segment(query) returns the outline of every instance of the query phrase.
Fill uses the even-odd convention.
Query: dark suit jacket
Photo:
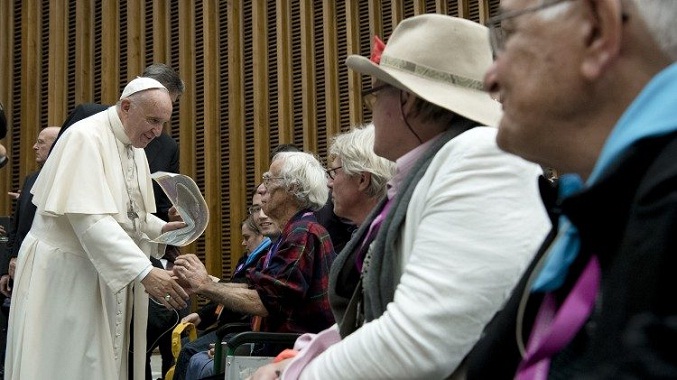
[[[17,257],[20,246],[26,235],[30,229],[33,221],[36,210],[35,206],[32,202],[32,195],[30,191],[38,176],[39,170],[28,175],[25,180],[21,190],[21,195],[17,201],[14,211],[9,235],[8,248],[5,255],[0,256],[0,275],[8,274],[9,259]]]

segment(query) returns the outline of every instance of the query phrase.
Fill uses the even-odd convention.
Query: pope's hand
[[[187,305],[188,295],[184,289],[172,278],[170,272],[154,267],[151,270],[141,282],[145,286],[146,292],[156,300],[168,308],[181,309],[185,308]]]
[[[180,229],[186,227],[186,223],[182,221],[174,221],[170,222],[167,222],[162,228],[161,233],[165,233],[169,231]]]

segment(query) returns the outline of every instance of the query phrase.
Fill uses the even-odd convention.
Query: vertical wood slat
[[[127,0],[126,3],[128,17],[127,22],[127,78],[123,78],[123,82],[127,82],[140,75],[143,71],[145,67],[145,17],[140,16],[145,14],[145,0]]]
[[[229,134],[228,164],[232,173],[229,177],[230,197],[232,206],[234,199],[244,200],[246,193],[246,183],[238,173],[246,173],[245,153],[244,149],[245,143],[245,136],[243,130],[245,124],[244,103],[244,83],[241,69],[243,65],[243,42],[244,38],[242,26],[243,22],[243,11],[240,2],[229,2],[228,9],[228,78],[229,90],[227,107],[229,108],[227,133]],[[235,220],[236,215],[230,213],[230,226],[239,226],[239,220]],[[261,126],[255,125],[255,133],[261,134]],[[257,175],[260,179],[260,171],[257,164]],[[231,240],[231,247],[238,242]],[[235,261],[231,259],[231,266],[235,265]],[[260,144],[255,146],[260,149]]]
[[[483,25],[485,24],[489,17],[489,13],[490,7],[488,1],[489,0],[478,0],[479,6],[480,16],[479,23]]]
[[[40,126],[40,114],[41,110],[39,106],[40,102],[41,72],[41,48],[40,44],[41,38],[41,2],[35,1],[23,2],[21,30],[22,34],[21,83],[21,126],[22,134],[19,143],[22,152],[30,152],[37,137]],[[35,159],[22,159],[20,163],[20,178],[25,177],[27,173],[35,169]]]
[[[412,0],[415,14],[418,15],[426,13],[427,8],[426,7],[426,0]]]
[[[94,98],[94,88],[93,84],[94,80],[93,69],[93,39],[94,33],[93,18],[93,3],[86,1],[78,1],[76,4],[76,24],[70,27],[76,27],[75,41],[76,45],[76,53],[75,68],[76,72],[75,79],[75,103],[78,104],[85,102],[91,102]]]
[[[211,257],[218,266],[218,271],[209,272],[216,276],[220,276],[222,271],[221,260],[221,246],[225,243],[231,243],[231,252],[235,252],[232,248],[232,242],[221,242],[221,230],[222,226],[220,214],[221,210],[221,177],[215,174],[221,172],[221,161],[219,145],[220,123],[220,110],[221,106],[219,86],[207,84],[204,88],[204,99],[212,99],[209,107],[204,108],[204,126],[205,184],[204,195],[210,211],[210,219],[206,234],[206,257]],[[220,83],[219,66],[219,8],[218,3],[210,0],[203,0],[204,64],[204,83]],[[233,236],[236,236],[237,229],[233,229]],[[232,210],[236,215],[240,210]]]
[[[269,111],[270,113],[269,103],[270,99],[269,95],[268,44],[268,37],[267,33],[268,29],[266,0],[255,0],[252,9],[252,52],[254,65],[253,72],[254,110],[253,119],[254,125],[264,127],[267,131],[270,127]],[[291,137],[289,126],[285,126],[279,125],[279,131],[280,141],[290,141]]]
[[[458,0],[458,13],[456,16],[464,18],[468,18],[470,13],[470,9],[469,0]],[[480,0],[475,0],[478,1]]]
[[[443,14],[448,14],[448,4],[446,0],[435,0],[435,7],[436,13]]]
[[[183,78],[188,81],[183,97],[182,95],[179,117],[179,136],[180,172],[193,178],[196,176],[196,156],[194,150],[196,143],[195,125],[196,93],[194,78],[196,70],[195,65],[195,8],[192,1],[178,1],[179,33],[179,67]],[[220,274],[220,265],[208,259],[205,263],[208,271]],[[186,248],[186,252],[196,252],[196,242]]]
[[[324,56],[329,58],[324,60],[325,82],[325,96],[327,105],[337,105],[340,103],[338,79],[338,64],[337,60],[330,57],[338,57],[337,37],[335,1],[331,0],[323,0],[323,19],[324,23],[323,27],[324,39],[323,44]],[[338,106],[333,107],[327,107],[326,114],[326,136],[321,136],[324,140],[339,133],[341,125],[340,115],[338,111]]]
[[[278,73],[277,77],[278,95],[277,99],[278,107],[278,123],[280,131],[280,138],[286,138],[282,141],[293,141],[294,120],[293,115],[293,93],[292,74],[293,70],[291,46],[291,7],[286,0],[275,0],[276,8],[276,22],[277,44],[276,48],[277,68]]]
[[[153,41],[153,58],[155,62],[170,64],[171,60],[170,53],[171,55],[170,43],[169,39],[171,35],[170,28],[170,12],[167,0],[153,0],[153,33],[152,37]]]
[[[51,3],[49,11],[49,57],[50,55],[48,78],[48,92],[51,105],[48,109],[48,121],[49,125],[56,125],[60,126],[67,114],[67,96],[68,86],[66,82],[67,78],[67,60],[62,58],[63,53],[67,51],[68,37],[68,8],[64,2],[57,1]]]
[[[316,79],[315,40],[313,31],[314,29],[314,7],[313,2],[301,2],[300,9],[301,47],[302,93],[302,117],[304,125],[304,141],[313,141],[313,146],[317,146],[317,132],[318,128],[317,121],[317,109],[315,104],[315,100],[317,96]]]
[[[402,2],[402,1],[395,0],[391,0],[392,15],[391,22],[391,28],[389,29],[393,30],[404,18],[404,6]]]
[[[7,153],[10,154],[12,145],[17,143],[11,139],[13,126],[11,122],[11,116],[13,111],[11,102],[13,85],[12,72],[9,68],[14,67],[12,44],[14,40],[14,9],[12,1],[0,1],[0,37],[0,67],[7,68],[0,71],[0,101],[4,106],[8,124],[8,128],[7,137],[1,142],[7,148]],[[11,177],[10,164],[4,170],[0,170],[0,191],[4,194],[11,190]],[[11,212],[11,203],[6,196],[0,198],[0,213],[8,216]]]
[[[356,54],[360,54],[360,32],[359,1],[355,0],[346,0],[346,25],[347,55]],[[362,97],[361,93],[362,85],[361,75],[351,70],[348,70],[348,82],[349,98],[350,102],[349,107],[349,121],[352,126],[361,122],[363,117],[362,108]],[[372,10],[371,0],[369,9]]]
[[[255,130],[255,140],[259,142],[259,137],[269,144],[269,132],[270,128],[269,111],[269,82],[268,60],[267,11],[266,0],[255,0],[252,9],[252,41],[253,69],[253,122]],[[279,126],[279,141],[291,141],[290,131],[289,126]],[[265,149],[255,152],[262,155],[262,160],[268,164],[269,146],[266,144]],[[246,120],[240,125],[245,125],[250,121]],[[261,168],[265,171],[268,168]]]
[[[116,102],[120,96],[121,90],[119,85],[120,71],[118,63],[120,54],[120,41],[119,0],[102,0],[102,14],[111,16],[102,17],[102,45],[101,49],[102,53],[101,66],[101,102],[104,104],[112,104]]]

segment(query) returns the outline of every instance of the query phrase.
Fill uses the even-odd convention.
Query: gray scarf
[[[400,255],[396,247],[404,223],[409,202],[414,190],[438,151],[452,139],[461,133],[477,125],[475,122],[464,119],[443,133],[418,160],[411,169],[409,174],[402,183],[398,193],[393,200],[393,205],[383,222],[364,262],[361,280],[351,298],[337,294],[337,287],[347,285],[345,279],[349,277],[350,272],[356,272],[355,256],[372,222],[381,211],[386,200],[381,200],[378,205],[365,220],[335,260],[331,268],[329,280],[329,299],[336,321],[340,325],[341,335],[344,337],[359,328],[363,322],[368,322],[381,316],[385,311],[387,306],[394,298],[394,294],[401,275],[400,264]],[[364,317],[360,316],[363,311]]]

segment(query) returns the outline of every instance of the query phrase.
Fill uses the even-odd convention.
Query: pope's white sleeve
[[[101,277],[113,292],[117,292],[127,286],[151,265],[148,258],[115,220],[111,215],[66,214],[76,234],[88,257]]]

